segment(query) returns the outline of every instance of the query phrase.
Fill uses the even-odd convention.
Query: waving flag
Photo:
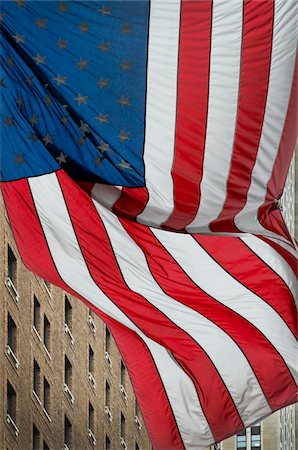
[[[296,78],[295,73],[297,4],[293,1],[149,1],[4,2],[2,6],[1,97],[1,186],[10,221],[21,256],[29,269],[88,303],[110,327],[128,368],[154,449],[199,449],[232,435],[296,400],[296,319],[295,306],[296,284],[296,250],[282,217],[279,205],[296,138]]]

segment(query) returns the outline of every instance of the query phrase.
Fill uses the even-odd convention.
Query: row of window
[[[247,429],[245,429],[241,432],[237,434],[236,439],[236,446],[237,450],[244,450],[253,449],[251,450],[257,449],[261,449],[261,424],[257,424],[250,428],[250,442],[248,442],[248,440]]]

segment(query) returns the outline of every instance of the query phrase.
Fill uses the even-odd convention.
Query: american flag
[[[2,4],[1,95],[1,187],[8,214],[21,256],[29,269],[84,301],[109,325],[127,366],[154,449],[199,449],[230,436],[296,400],[297,389],[296,316],[296,248],[282,217],[280,202],[296,139],[296,39],[297,5],[296,1],[128,1],[106,2],[99,1],[41,2],[19,0]]]

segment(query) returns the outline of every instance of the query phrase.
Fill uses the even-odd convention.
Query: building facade
[[[0,310],[1,329],[0,338],[1,363],[0,368],[0,449],[11,450],[61,450],[81,449],[116,450],[150,450],[151,446],[132,388],[127,371],[114,341],[108,329],[102,321],[80,301],[32,274],[25,268],[19,256],[4,209],[1,197],[0,212],[0,291],[1,295]]]

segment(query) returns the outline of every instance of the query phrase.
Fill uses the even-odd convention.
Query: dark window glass
[[[36,296],[34,294],[34,316],[33,318],[34,322],[34,326],[35,328],[39,333],[40,329],[40,304]]]
[[[47,443],[45,442],[47,441],[43,441],[43,450],[50,450],[50,449]]]
[[[50,413],[50,386],[46,378],[44,376],[44,403],[43,401],[44,408],[49,415]]]
[[[16,288],[17,285],[17,261],[15,256],[10,246],[8,244],[8,275]]]
[[[106,326],[105,331],[105,349],[110,355],[111,345],[111,336],[108,328]]]
[[[111,443],[109,438],[108,435],[105,435],[105,450],[111,450]]]
[[[39,450],[40,440],[40,433],[38,429],[34,423],[33,428],[32,444],[33,450]]]
[[[251,448],[254,449],[260,449],[261,447],[261,428],[259,424],[257,424],[252,427],[251,428]]]
[[[10,314],[8,313],[7,332],[7,343],[9,346],[13,351],[16,355],[16,336],[17,330],[16,325]]]
[[[16,421],[16,393],[12,386],[8,381],[7,383],[7,412],[13,420],[15,423]]]
[[[135,442],[135,450],[140,450],[140,448],[137,442]]]
[[[94,409],[91,403],[89,401],[88,422],[89,420],[89,428],[93,433],[94,431]]]
[[[64,421],[64,443],[68,446],[66,447],[71,448],[72,432],[72,426],[67,416],[65,416]]]
[[[65,316],[64,318],[65,322],[68,326],[71,331],[72,331],[72,307],[70,302],[67,296],[65,296]]]
[[[89,372],[93,374],[94,376],[94,353],[90,345],[89,346]]]
[[[33,388],[35,393],[39,398],[40,396],[40,367],[35,359],[34,358],[33,373]]]
[[[121,413],[121,438],[122,436],[125,440],[126,432],[126,427],[125,418],[122,412]]]
[[[105,396],[106,404],[109,408],[110,406],[110,386],[108,382],[106,380],[105,391]]]
[[[121,362],[121,383],[124,387],[125,386],[126,380],[126,369],[124,364],[122,360]]]
[[[64,374],[65,378],[64,381],[67,386],[68,386],[70,390],[72,386],[72,365],[66,355],[65,356],[65,369]]]
[[[48,351],[50,352],[50,331],[51,331],[50,327],[50,323],[45,314],[44,317],[44,344]]]

